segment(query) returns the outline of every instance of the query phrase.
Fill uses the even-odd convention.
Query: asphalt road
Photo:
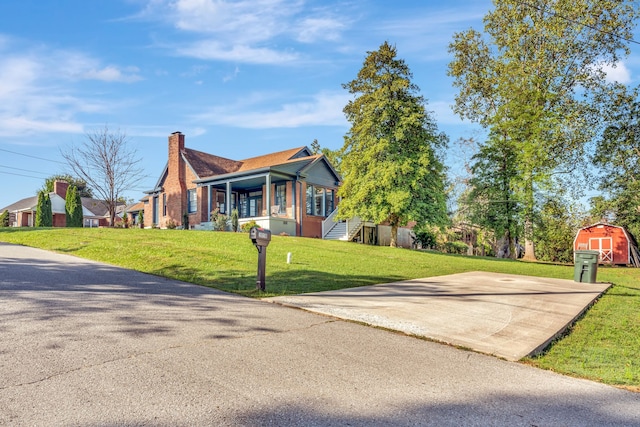
[[[640,395],[589,381],[566,377],[512,362],[324,316],[66,256],[0,243],[0,426],[147,426],[266,425],[281,426],[448,425],[571,426],[640,425]]]

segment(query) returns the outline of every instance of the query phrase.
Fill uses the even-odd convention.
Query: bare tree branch
[[[139,179],[143,177],[143,170],[139,166],[141,161],[135,149],[131,149],[129,145],[130,140],[125,133],[119,130],[111,131],[106,124],[104,127],[93,132],[86,134],[86,140],[82,146],[70,146],[65,151],[61,150],[61,154],[74,174],[84,180],[94,191],[98,197],[104,200],[108,207],[111,227],[115,224],[116,209],[118,200],[123,193],[134,186]]]

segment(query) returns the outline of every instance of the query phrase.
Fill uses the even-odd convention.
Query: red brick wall
[[[66,227],[66,215],[64,214],[53,214],[53,227]]]
[[[54,188],[54,192],[62,198],[65,199],[66,197],[67,190],[69,186],[70,185],[66,182],[62,181],[54,181],[54,185],[53,183]]]
[[[178,225],[182,225],[183,213],[187,211],[185,172],[185,164],[180,153],[184,150],[185,142],[184,135],[179,132],[175,132],[169,136],[168,143],[168,166],[167,177],[163,185],[164,191],[167,196],[167,216],[163,218],[162,194],[160,194],[159,202],[158,206],[160,211],[158,216],[160,224],[163,227],[170,218]],[[147,213],[145,211],[145,223]]]

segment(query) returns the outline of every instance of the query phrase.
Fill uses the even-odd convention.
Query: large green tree
[[[518,173],[515,160],[516,152],[512,141],[501,135],[493,134],[485,143],[481,144],[477,153],[472,157],[470,166],[471,176],[468,182],[468,189],[461,198],[461,208],[465,210],[465,215],[472,223],[481,227],[494,235],[496,243],[505,242],[505,248],[499,247],[494,247],[495,253],[507,257],[517,257],[516,245],[520,232],[520,219],[521,204],[514,190]]]
[[[484,17],[484,34],[472,29],[454,35],[450,48],[453,58],[448,68],[458,91],[453,110],[462,117],[479,123],[495,132],[506,135],[514,143],[518,176],[514,190],[519,193],[522,201],[526,259],[535,259],[533,232],[537,189],[549,183],[555,173],[572,173],[585,157],[585,145],[595,138],[599,117],[594,106],[593,91],[605,85],[604,65],[616,65],[621,53],[628,53],[628,42],[631,38],[637,11],[633,0],[532,0],[524,2],[519,0],[494,0],[495,8]]]
[[[594,162],[602,171],[600,182],[600,189],[605,193],[606,197],[599,200],[602,210],[611,212],[616,224],[624,227],[631,231],[636,237],[640,236],[640,86],[630,90],[619,84],[614,90],[606,109],[608,124],[597,146]]]
[[[72,185],[68,187],[65,202],[66,224],[67,227],[82,227],[84,218],[83,213],[83,209],[80,195],[77,188]]]
[[[413,221],[420,223],[443,223],[446,219],[445,186],[445,170],[438,150],[445,148],[447,141],[446,136],[438,131],[435,121],[426,110],[424,98],[419,93],[419,89],[411,80],[413,75],[403,60],[397,57],[396,47],[384,42],[377,51],[369,52],[360,71],[355,79],[343,85],[354,97],[343,110],[351,126],[345,137],[340,168],[344,181],[338,193],[342,198],[339,208],[339,218],[348,218],[356,216],[379,223],[386,222],[391,226],[391,246],[397,246],[397,228]]]
[[[38,200],[36,210],[34,227],[51,227],[53,224],[53,218],[51,202],[50,197],[48,192],[42,191],[38,193]]]
[[[62,181],[67,182],[71,186],[75,186],[78,192],[81,197],[93,198],[93,193],[91,189],[83,179],[75,178],[68,174],[59,174],[48,177],[45,182],[41,191],[44,191],[49,193],[54,191],[54,181]]]

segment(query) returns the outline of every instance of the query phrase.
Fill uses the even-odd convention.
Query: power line
[[[0,165],[0,168],[4,168],[21,171],[24,172],[30,172],[45,175],[47,175],[48,174],[40,171],[38,171],[30,170],[12,167],[4,165]],[[52,175],[54,174],[49,174]]]
[[[0,174],[4,174],[8,175],[25,177],[39,179],[37,180],[41,180],[45,179],[45,178],[28,175],[9,172],[0,171]]]
[[[537,10],[543,13],[552,15],[553,16],[565,20],[574,24],[581,25],[601,33],[609,35],[631,43],[640,45],[640,42],[634,40],[634,39],[623,37],[601,29],[596,27],[567,17],[558,13],[548,10],[546,10],[538,6],[529,3],[525,1],[521,1],[520,4]]]
[[[59,161],[49,159],[30,155],[22,153],[12,151],[0,148],[0,151],[2,151],[14,154],[32,158],[51,162],[66,165],[66,163]]]

